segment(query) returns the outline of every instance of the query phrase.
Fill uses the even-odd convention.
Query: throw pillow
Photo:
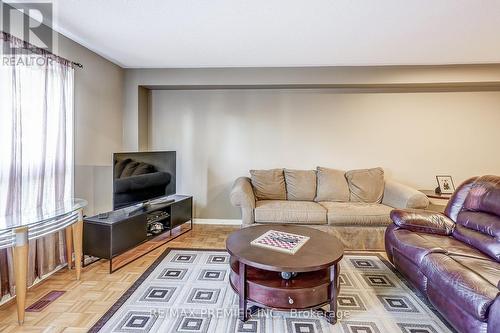
[[[286,190],[283,169],[273,169],[269,170],[250,170],[251,178],[251,183],[257,200],[286,200]]]
[[[381,203],[383,196],[385,184],[384,179],[384,172],[382,168],[378,167],[377,168],[354,170],[349,171],[345,174],[348,184],[350,192],[350,201],[370,203]]]
[[[349,188],[346,180],[344,175],[344,171],[329,168],[317,167],[317,192],[315,200],[317,202],[324,201],[349,202]]]
[[[300,201],[313,201],[316,195],[316,171],[312,170],[295,170],[285,169],[284,171],[286,186],[287,200]]]

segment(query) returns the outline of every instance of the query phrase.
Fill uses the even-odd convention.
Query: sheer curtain
[[[71,63],[41,50],[37,50],[23,41],[2,32],[1,42],[16,47],[14,54],[2,54],[2,63],[0,67],[0,215],[14,215],[35,210],[40,207],[54,205],[58,201],[72,196],[73,188],[73,90],[74,70]],[[30,243],[30,265],[31,281],[49,272],[65,261],[64,237],[61,233],[42,238]],[[8,250],[0,254],[0,268],[1,296],[12,290],[11,268],[11,257]],[[7,56],[9,63],[4,60]]]

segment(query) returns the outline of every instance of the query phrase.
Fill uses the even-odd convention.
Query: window
[[[9,215],[32,211],[38,207],[52,205],[59,201],[72,196],[73,186],[73,82],[74,71],[72,65],[50,54],[33,54],[20,51],[16,54],[2,54],[2,58],[9,57],[8,63],[4,60],[0,66],[0,215]],[[16,44],[22,50],[24,42],[2,32],[2,43]],[[30,61],[29,57],[38,57],[36,62]]]

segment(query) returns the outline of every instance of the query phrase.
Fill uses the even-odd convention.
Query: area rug
[[[453,331],[432,307],[412,289],[384,258],[375,253],[347,253],[340,263],[340,281],[341,287],[338,301],[340,317],[336,325],[330,325],[324,318],[313,312],[284,312],[261,310],[244,323],[238,320],[238,296],[229,285],[229,256],[226,251],[189,249],[171,249],[166,251],[91,329],[90,332],[118,332],[125,333],[168,332],[204,333],[209,332],[234,332],[321,333],[331,332],[354,333],[385,333],[390,332],[417,333],[444,333]]]

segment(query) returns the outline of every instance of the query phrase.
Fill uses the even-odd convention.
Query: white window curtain
[[[33,61],[33,54],[20,53],[13,55],[2,55],[10,58],[10,64],[0,66],[0,215],[12,215],[21,212],[32,211],[38,207],[52,205],[56,202],[72,196],[73,164],[73,89],[74,69],[67,64],[47,55],[34,55],[41,60]],[[18,46],[23,42],[11,37],[9,41],[4,38],[3,42]]]
[[[0,74],[0,215],[29,215],[41,207],[55,207],[57,202],[72,197],[73,189],[73,110],[74,70],[71,62],[36,48],[4,32],[0,32],[1,51]],[[64,232],[59,232],[30,242],[29,255],[29,285],[66,262]],[[6,294],[14,295],[14,285],[11,249],[0,250],[0,298]],[[15,48],[14,54],[2,52],[4,45]]]

